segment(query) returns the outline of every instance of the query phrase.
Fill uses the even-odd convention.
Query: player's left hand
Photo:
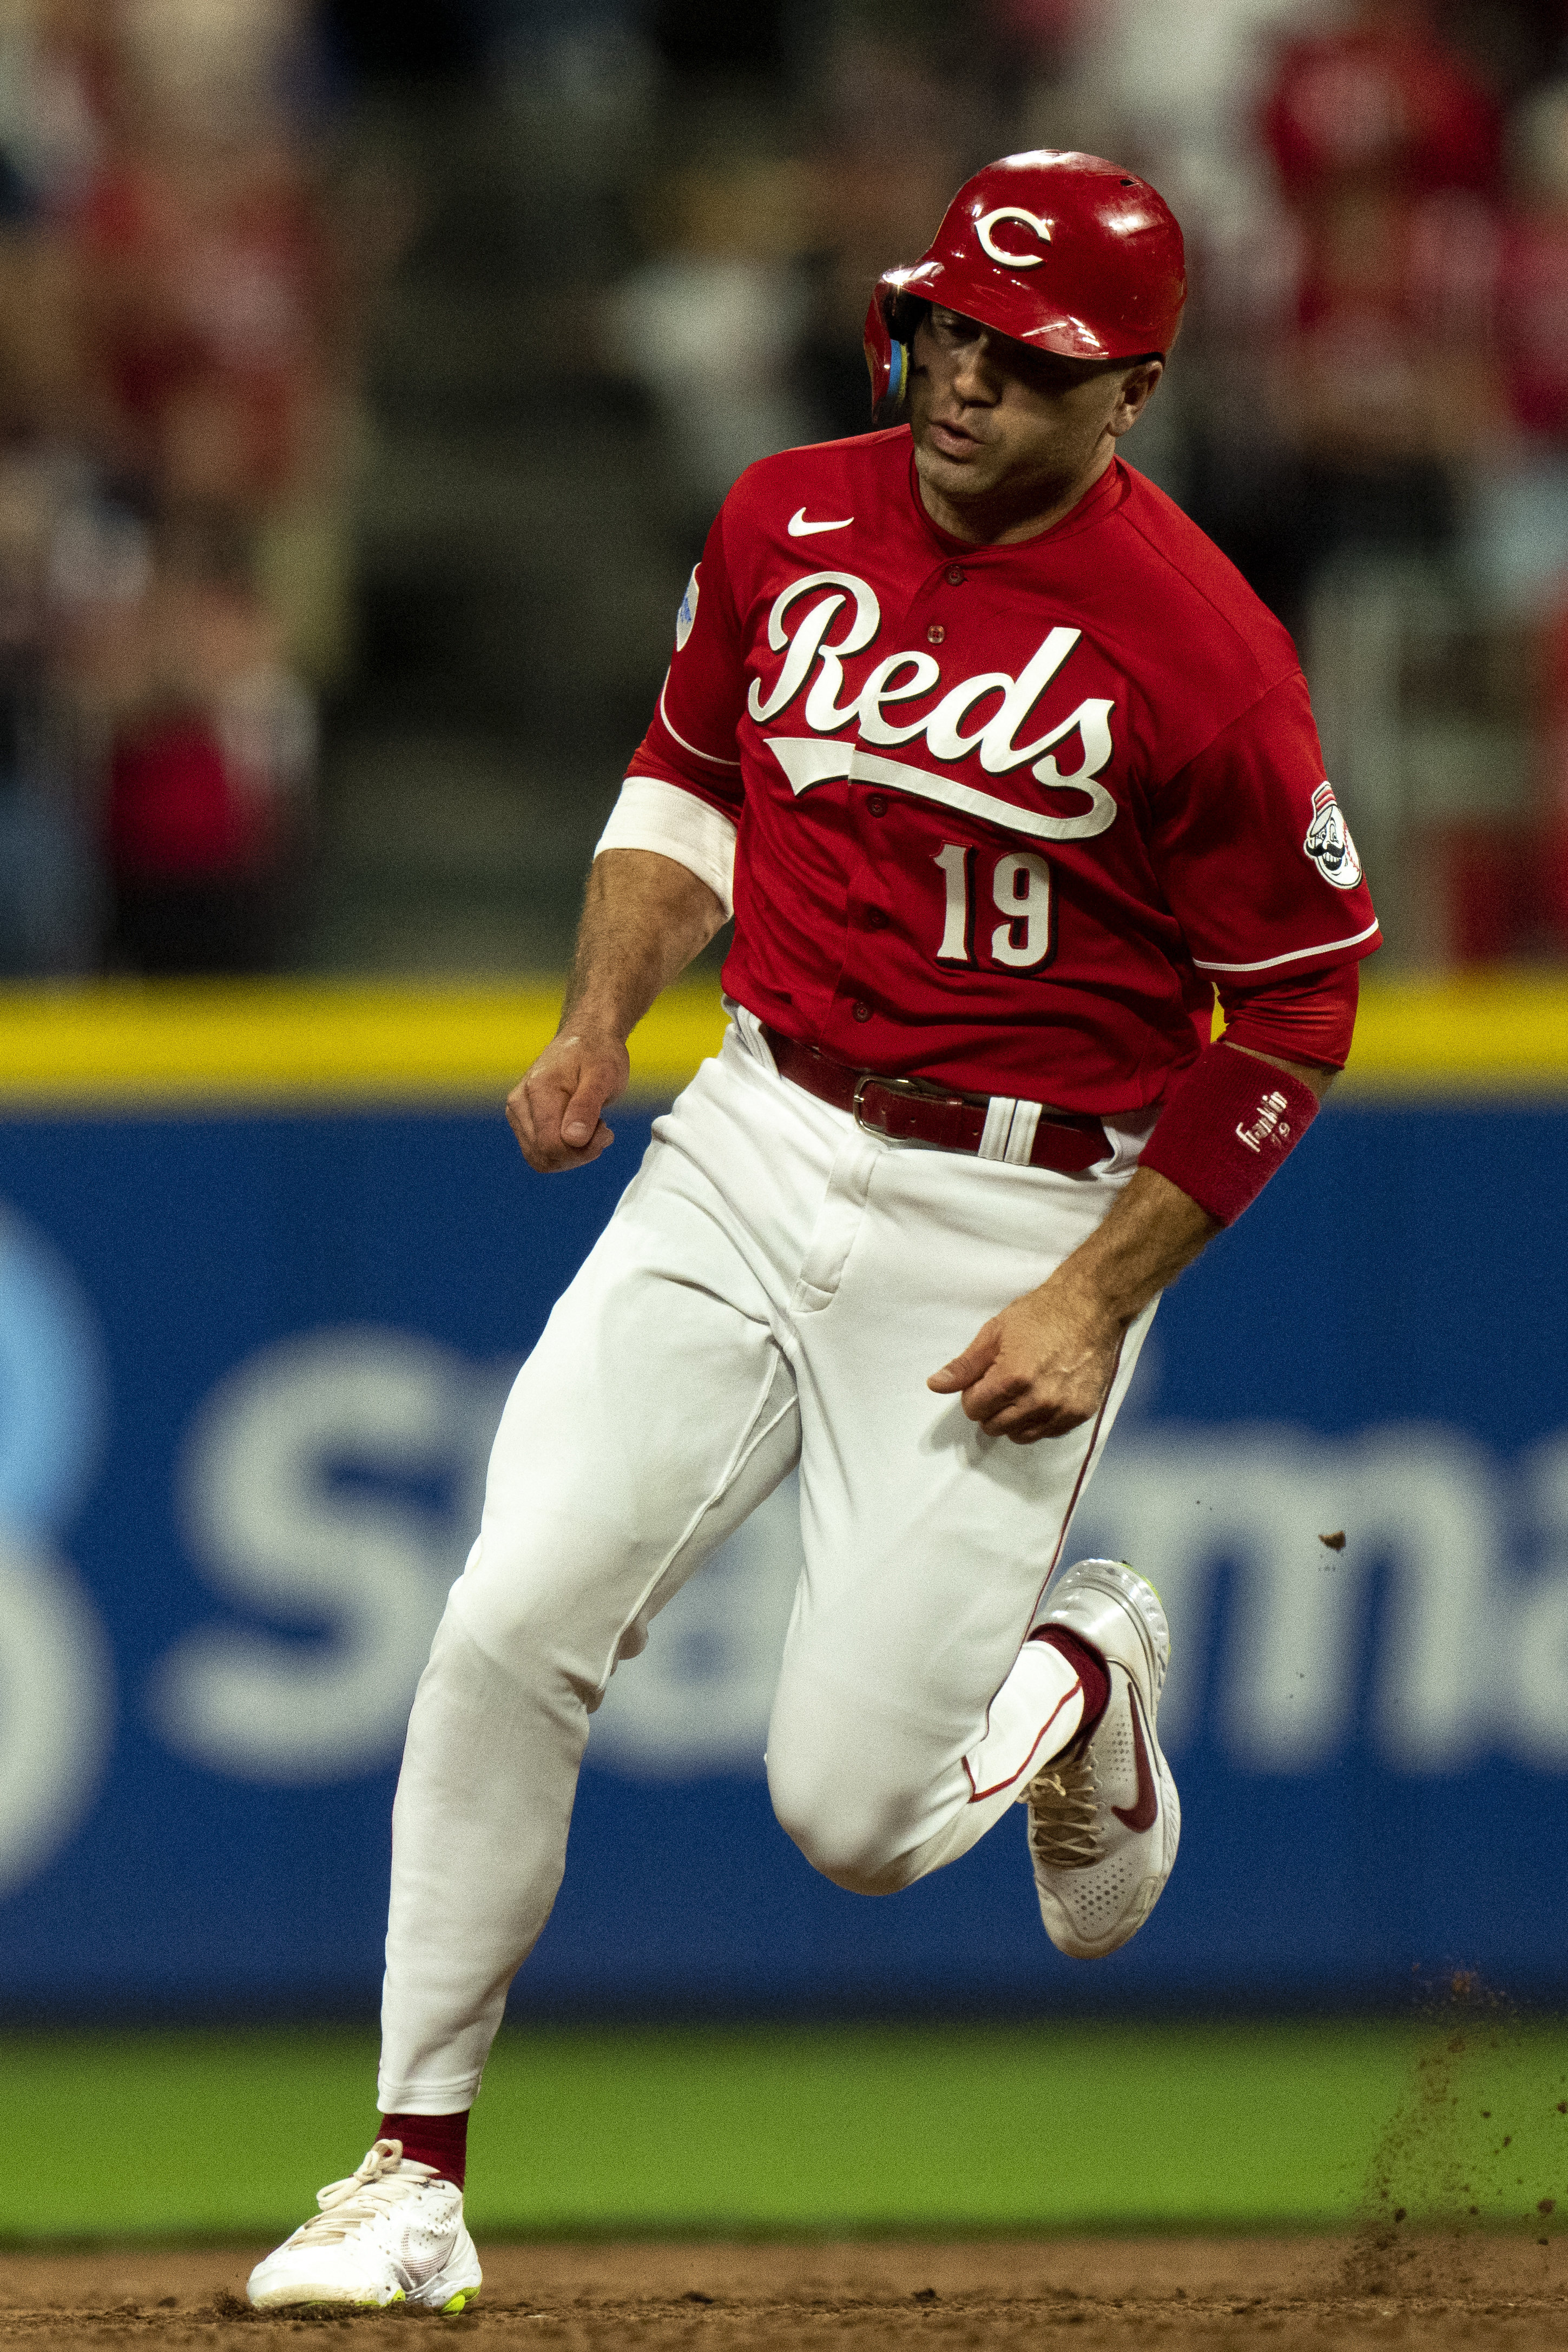
[[[927,1386],[937,1394],[961,1393],[963,1412],[990,1434],[1026,1444],[1067,1433],[1098,1413],[1114,1374],[1125,1328],[1084,1285],[1058,1274],[987,1321],[963,1352],[928,1379]]]

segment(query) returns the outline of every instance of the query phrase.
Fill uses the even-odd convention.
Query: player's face
[[[910,405],[917,468],[925,504],[933,520],[954,535],[980,542],[1008,541],[1031,535],[1066,513],[1110,462],[1116,438],[1135,422],[1163,371],[1160,361],[1097,362],[1069,359],[1018,342],[955,312],[933,307],[916,330],[911,351]]]

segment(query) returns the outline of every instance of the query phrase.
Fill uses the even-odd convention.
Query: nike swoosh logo
[[[802,537],[848,527],[855,520],[853,516],[837,520],[807,521],[804,506],[790,519],[787,527],[788,534],[793,537]]]
[[[1156,1818],[1158,1807],[1157,1789],[1142,1729],[1142,1712],[1135,1687],[1130,1685],[1129,1691],[1132,1725],[1137,1786],[1134,1804],[1131,1808],[1110,1807],[1114,1816],[1130,1831],[1142,1833],[1152,1828]]]

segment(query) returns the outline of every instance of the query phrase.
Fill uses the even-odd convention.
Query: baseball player
[[[1151,186],[1100,158],[1042,151],[994,163],[958,192],[926,256],[879,282],[867,328],[882,431],[761,461],[726,499],[681,603],[668,677],[595,856],[561,1030],[508,1101],[529,1164],[567,1171],[607,1150],[632,1026],[732,910],[729,1033],[673,1108],[513,1389],[495,1443],[481,1526],[416,1694],[396,1801],[377,2142],[249,2282],[252,2302],[460,2306],[480,2282],[461,2209],[466,2120],[511,1980],[551,1911],[592,1711],[669,1598],[797,1463],[805,1560],[771,1717],[766,1765],[777,1819],[817,1869],[855,1893],[886,1895],[956,1859],[1022,1801],[1046,1933],[1068,1955],[1110,1954],[1150,1915],[1175,1859],[1179,1802],[1155,1730],[1170,1637],[1156,1593],[1127,1565],[1088,1559],[1057,1572],[1073,1508],[1105,1443],[1163,1288],[1254,1196],[1304,1132],[1351,1044],[1358,961],[1379,935],[1289,637],[1207,540],[1116,454],[1157,385],[1185,295],[1180,229]],[[1206,1038],[1216,987],[1229,1026]]]

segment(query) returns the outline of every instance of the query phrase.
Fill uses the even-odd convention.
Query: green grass
[[[508,2032],[498,2045],[472,2128],[469,2213],[481,2234],[1227,2229],[1326,2226],[1353,2219],[1382,2187],[1414,2213],[1479,2205],[1487,2218],[1521,2218],[1568,2179],[1568,2027],[1489,2024],[1300,2023],[1237,2026],[810,2027]],[[373,2133],[374,2039],[355,2031],[300,2029],[17,2035],[0,2038],[0,2103],[10,2143],[0,2196],[0,2237],[270,2236],[303,2219],[318,2184],[350,2170]]]

